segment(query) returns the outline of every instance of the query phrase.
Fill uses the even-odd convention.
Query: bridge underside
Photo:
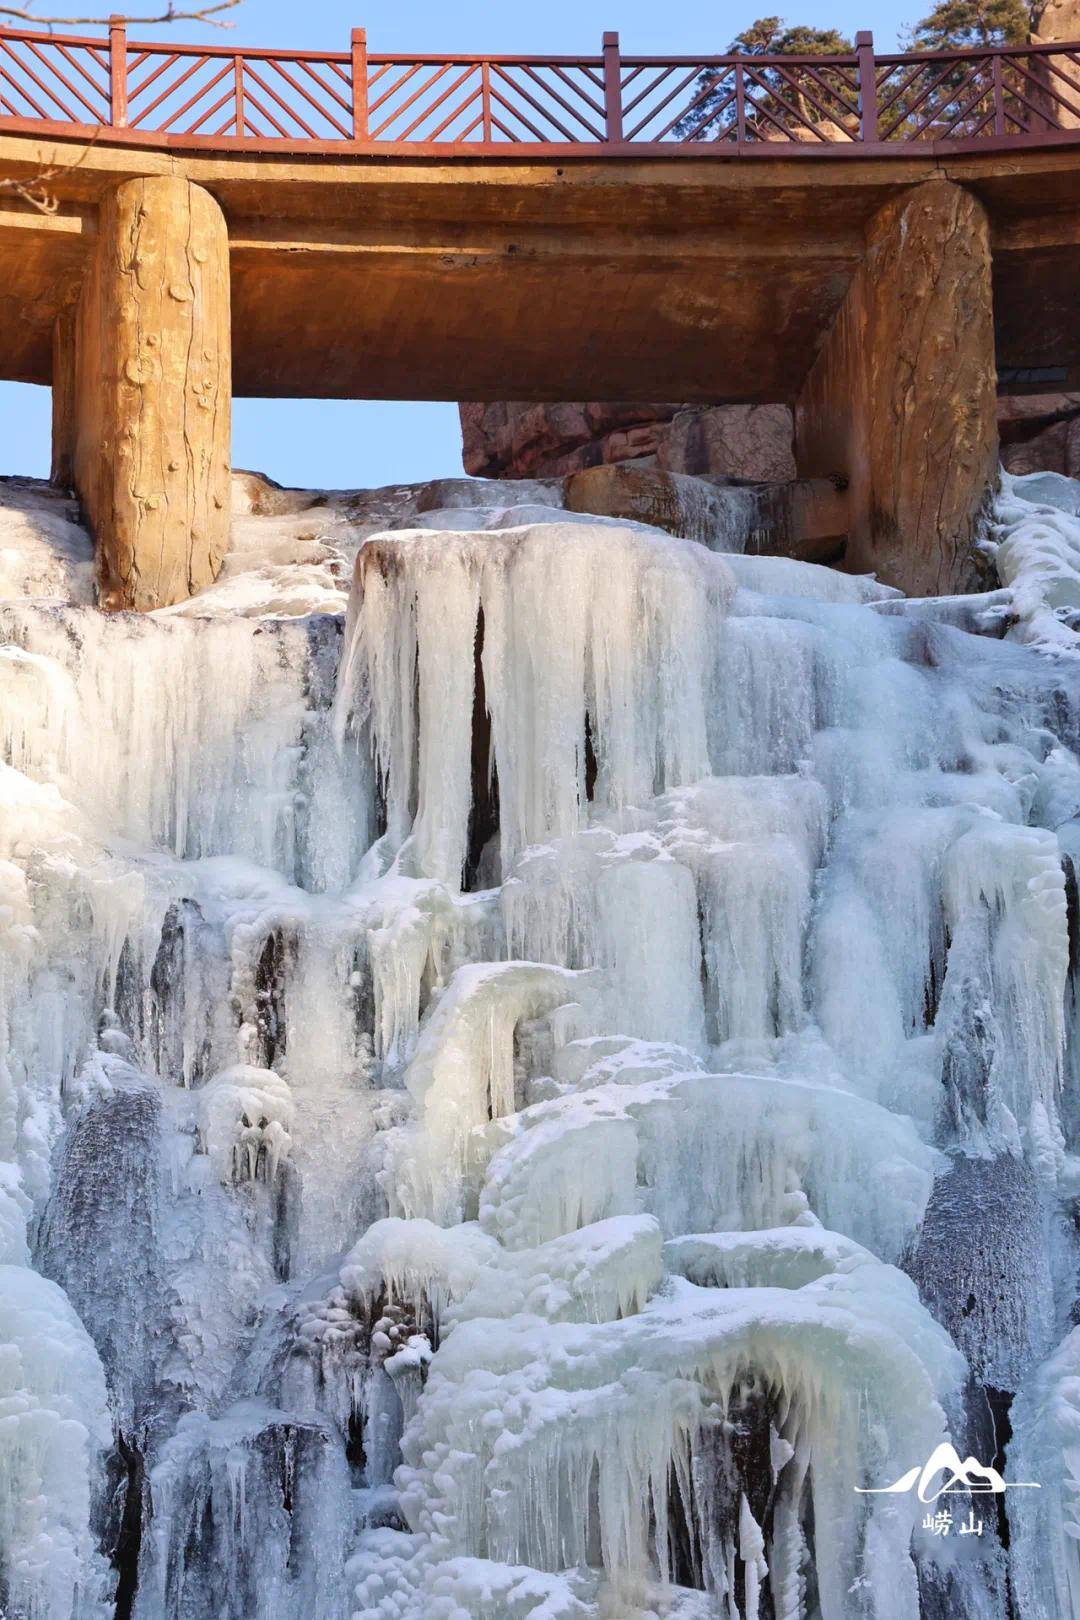
[[[889,198],[935,175],[962,183],[984,202],[991,228],[998,361],[1002,367],[1061,366],[1080,373],[1080,149],[1064,148],[1006,156],[957,156],[945,167],[936,159],[814,158],[812,154],[754,161],[626,160],[556,162],[267,159],[237,155],[208,159],[0,136],[0,182],[40,175],[58,210],[44,215],[12,190],[0,190],[0,376],[42,383],[52,380],[52,321],[78,290],[94,242],[100,201],[112,186],[135,175],[183,175],[210,190],[222,207],[229,231],[235,392],[253,396],[460,399],[670,398],[691,401],[793,401],[863,255],[868,223]]]
[[[687,401],[787,401],[805,408],[812,382],[821,419],[823,371],[845,374],[838,344],[870,350],[891,326],[866,296],[870,247],[888,214],[934,182],[958,186],[976,207],[962,231],[986,230],[983,302],[994,323],[976,336],[983,375],[1053,369],[1063,387],[1080,383],[1080,147],[981,155],[817,158],[809,148],[777,159],[463,160],[182,155],[97,142],[89,147],[11,135],[0,138],[0,182],[20,181],[49,195],[48,211],[11,184],[0,190],[0,375],[64,388],[78,417],[79,397],[58,373],[72,366],[73,313],[118,266],[117,245],[107,241],[110,200],[134,178],[208,194],[220,207],[216,275],[193,272],[205,299],[215,284],[225,305],[209,321],[231,352],[232,388],[237,395],[446,399],[669,399]],[[841,433],[815,431],[813,459],[843,453],[852,464],[821,468],[859,482],[859,445]],[[158,238],[149,228],[129,282],[137,301],[154,275]],[[868,538],[853,554],[857,566],[881,562]],[[144,361],[116,352],[100,362],[145,371]],[[953,254],[945,210],[935,253]],[[892,321],[894,347],[904,339],[903,296]],[[208,459],[227,457],[227,436]],[[123,403],[112,429],[123,438]],[[971,311],[956,318],[973,331]]]

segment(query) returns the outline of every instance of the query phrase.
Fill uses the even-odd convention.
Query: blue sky
[[[177,25],[176,37],[221,39],[281,47],[346,49],[352,26],[366,25],[372,49],[571,53],[597,51],[604,29],[619,29],[624,49],[658,54],[720,51],[745,24],[774,8],[765,0],[735,7],[692,0],[673,6],[654,0],[500,0],[368,0],[307,0],[247,0],[234,14],[228,35],[189,23]],[[360,487],[450,475],[461,472],[457,411],[452,404],[426,402],[237,400],[234,407],[234,464],[267,472],[280,482],[311,487]],[[0,473],[48,475],[50,390],[0,382]],[[788,22],[838,28],[849,34],[871,27],[880,50],[895,48],[898,30],[917,19],[930,4],[912,0],[792,0],[789,6],[772,1]],[[42,15],[57,9],[48,0],[37,0]],[[130,11],[157,8],[129,0]]]

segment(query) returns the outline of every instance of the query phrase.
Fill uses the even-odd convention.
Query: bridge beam
[[[180,602],[217,577],[228,538],[231,455],[231,352],[229,254],[226,225],[218,204],[205,189],[179,176],[162,175],[124,181],[102,199],[96,243],[83,281],[74,323],[57,327],[54,379],[72,375],[68,422],[61,408],[55,425],[57,470],[65,469],[65,440],[69,440],[72,475],[97,543],[100,604],[106,608],[146,611]],[[64,353],[65,333],[73,333],[74,358]]]
[[[846,565],[858,571],[868,571],[916,596],[972,589],[979,577],[973,547],[982,508],[997,471],[996,387],[989,228],[984,208],[973,195],[949,181],[934,179],[888,202],[869,223],[865,254],[804,383],[796,404],[796,456],[800,476],[846,475],[850,488],[850,535]]]

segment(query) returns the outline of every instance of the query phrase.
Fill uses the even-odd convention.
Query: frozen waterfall
[[[106,617],[91,604],[88,541],[54,496],[20,483],[0,494],[4,597],[0,607],[0,1610],[10,1620],[1044,1620],[1080,1617],[1080,485],[1046,476],[1004,481],[986,551],[1001,585],[970,599],[910,602],[870,580],[743,551],[755,518],[742,491],[694,504],[684,535],[564,513],[549,487],[466,485],[321,498],[245,484],[222,580],[179,610]],[[1011,1484],[998,1494],[893,1492],[945,1443]]]

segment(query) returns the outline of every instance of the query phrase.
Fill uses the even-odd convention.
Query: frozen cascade
[[[7,505],[0,653],[0,1608],[16,1620],[572,1620],[1079,1620],[1080,1274],[1080,664],[1080,486],[1048,477],[1004,481],[988,544],[1002,587],[957,604],[910,603],[872,581],[742,551],[753,523],[745,491],[685,491],[686,537],[561,511],[558,487],[454,484],[316,498],[237,479],[240,511],[222,580],[178,611],[108,618],[90,606],[85,536],[29,488]],[[916,1494],[860,1494],[908,1475],[944,1441],[1038,1490],[998,1498],[977,1544],[932,1539]]]

